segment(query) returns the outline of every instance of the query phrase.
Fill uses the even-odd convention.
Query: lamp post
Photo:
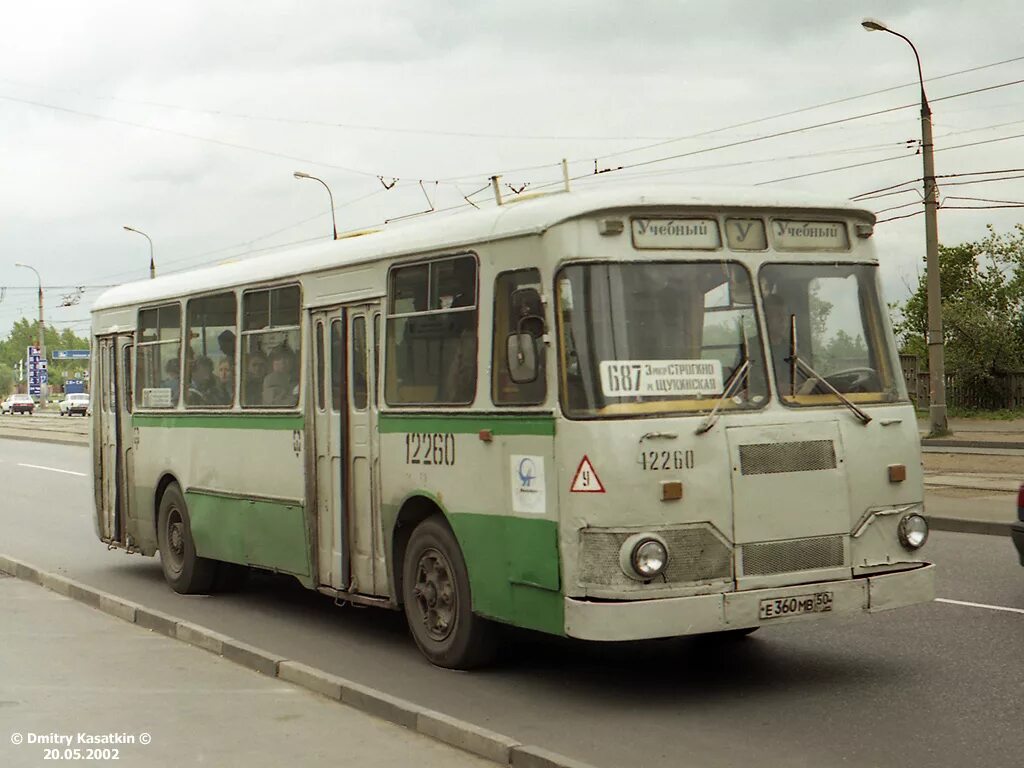
[[[37,337],[37,346],[40,355],[40,359],[45,362],[47,358],[45,345],[44,322],[44,313],[43,292],[40,275],[34,267],[21,263],[16,263],[15,266],[30,269],[35,273],[38,283],[38,309],[39,315]],[[40,406],[44,408],[47,404],[48,386],[48,382],[40,381]]]
[[[928,351],[930,402],[929,409],[931,436],[948,433],[946,407],[943,334],[942,328],[940,271],[938,253],[937,214],[937,191],[935,181],[931,112],[926,96],[919,54],[912,41],[904,35],[889,28],[878,19],[866,18],[862,22],[862,27],[868,31],[883,31],[902,39],[909,44],[914,53],[917,64],[920,87],[923,172],[923,187],[925,212],[927,286],[927,345]]]
[[[127,231],[139,234],[145,237],[149,241],[150,251],[150,279],[155,278],[155,264],[153,250],[153,244],[151,238],[146,233],[128,226],[124,226],[123,229]]]
[[[322,179],[301,171],[294,171],[293,176],[297,179],[310,179],[318,181],[324,186],[328,193],[330,201],[333,233],[333,239],[337,241],[338,237],[335,215],[333,196],[329,187]]]

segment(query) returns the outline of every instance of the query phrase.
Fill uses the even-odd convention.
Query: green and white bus
[[[502,623],[597,642],[713,633],[740,635],[765,625],[889,609],[932,599],[934,569],[921,552],[927,538],[918,432],[880,290],[871,213],[848,203],[740,190],[701,191],[660,188],[559,193],[122,286],[107,291],[93,308],[94,466],[97,534],[109,546],[160,558],[166,579],[181,594],[225,589],[250,567],[283,573],[337,600],[404,610],[417,645],[434,664],[465,669],[488,660]]]

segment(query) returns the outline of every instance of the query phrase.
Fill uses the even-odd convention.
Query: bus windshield
[[[573,264],[562,269],[558,277],[558,289],[562,400],[564,411],[571,418],[638,416],[682,412],[756,408],[767,400],[767,381],[749,273],[739,264],[719,261],[695,263],[663,262]]]
[[[877,267],[873,265],[805,264],[772,264],[761,267],[759,278],[768,331],[769,347],[777,390],[785,404],[800,406],[838,404],[837,391],[857,403],[890,402],[905,398],[902,376],[895,375],[897,363],[883,314],[877,283]]]

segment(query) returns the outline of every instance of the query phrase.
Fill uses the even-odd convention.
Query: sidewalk
[[[94,765],[173,766],[363,766],[481,768],[495,764],[285,682],[252,671],[193,646],[132,625],[42,587],[0,573],[0,765],[11,768],[48,765],[52,759],[81,761]],[[83,743],[78,734],[100,738],[108,743]],[[104,751],[118,750],[117,760]]]
[[[986,419],[948,418],[948,425],[952,435],[940,438],[925,438],[931,428],[927,418],[918,418],[918,424],[923,446],[948,447],[991,447],[1024,449],[1024,419],[1004,420]]]

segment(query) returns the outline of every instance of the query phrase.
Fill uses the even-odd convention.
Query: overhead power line
[[[757,186],[809,177],[880,163],[903,159],[905,155],[891,157],[855,164],[826,169],[759,182],[753,186]],[[995,138],[935,149],[935,153],[978,146],[1015,139],[1024,138],[1024,133]]]
[[[1,100],[42,108],[136,128],[194,140],[221,146],[294,161],[306,164],[343,171],[351,174],[376,178],[381,174],[347,166],[309,159],[289,154],[231,142],[181,131],[74,109],[46,103],[0,94]]]
[[[669,161],[752,144],[772,139],[799,134],[826,127],[850,122],[910,108],[919,107],[919,101],[898,106],[809,125],[784,130],[764,135],[637,162],[571,177],[572,181],[602,174],[617,173],[624,170],[653,165]],[[1024,78],[989,86],[973,89],[930,100],[932,103],[971,95],[1024,83]],[[760,183],[766,184],[852,168],[862,165],[901,159],[906,156],[900,156],[858,164],[777,179]],[[1004,140],[1011,137],[1002,138],[945,148],[952,149]],[[557,186],[561,181],[554,181],[541,187]],[[553,163],[539,167],[552,168]],[[446,179],[445,181],[452,181],[457,179]]]
[[[913,86],[919,86],[919,81],[915,81],[862,94],[846,97],[750,120],[665,141],[633,148],[601,156],[597,159],[602,160],[655,148],[680,141],[704,137],[712,134],[749,126],[768,121],[778,119],[845,103]],[[1023,60],[1024,57],[1016,57],[924,79],[926,82],[933,82],[951,77]]]
[[[713,129],[685,137],[621,135],[571,135],[523,134],[450,130],[431,128],[415,128],[382,124],[372,124],[253,114],[222,109],[211,109],[147,100],[138,100],[88,93],[78,89],[30,83],[1,77],[0,82],[25,87],[76,94],[88,98],[116,103],[237,119],[364,131],[471,138],[511,140],[596,141],[655,140],[660,143],[601,156],[601,159],[625,154],[674,142],[701,137],[840,104],[918,85],[915,81],[754,119],[730,126]],[[933,82],[1024,60],[1023,55],[927,78],[925,82]]]

